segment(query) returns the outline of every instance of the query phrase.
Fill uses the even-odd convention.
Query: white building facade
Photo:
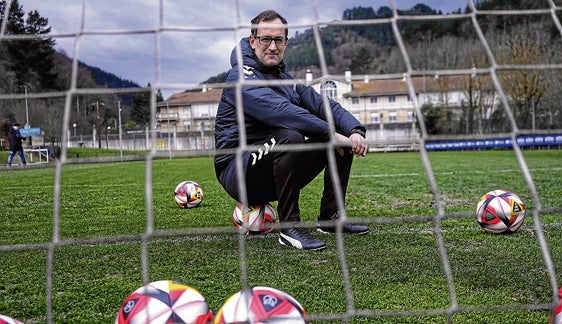
[[[343,78],[326,76],[315,80],[309,71],[304,82],[319,92],[338,102],[367,127],[367,139],[372,143],[379,143],[384,146],[400,143],[407,145],[416,142],[419,137],[419,132],[417,128],[415,103],[408,89],[408,84],[405,78],[395,79],[381,79],[371,80],[364,78],[353,80],[350,72],[346,72]],[[174,138],[185,136],[180,134],[189,134],[199,136],[205,147],[212,148],[215,117],[222,89],[204,89],[204,91],[193,91],[174,94],[167,100],[157,104],[157,131],[172,134]],[[470,96],[469,91],[472,80],[466,75],[439,77],[415,77],[411,79],[415,94],[415,99],[420,107],[427,105],[455,110],[468,103]]]

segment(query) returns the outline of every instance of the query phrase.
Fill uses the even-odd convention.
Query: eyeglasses
[[[265,46],[269,46],[270,45],[272,41],[274,41],[276,46],[285,46],[287,43],[288,39],[284,37],[278,37],[274,38],[267,36],[255,36],[254,38],[258,39],[260,44]]]

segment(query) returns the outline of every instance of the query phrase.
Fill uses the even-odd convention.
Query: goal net
[[[457,11],[445,13],[420,4],[408,9],[398,1],[381,2],[378,8],[349,7],[340,20],[328,19],[323,1],[281,2],[279,12],[289,19],[290,38],[285,58],[295,81],[262,81],[263,86],[306,83],[327,98],[337,98],[366,128],[374,164],[396,150],[396,163],[383,170],[364,164],[357,175],[352,169],[353,196],[335,192],[341,216],[372,228],[366,239],[337,234],[331,240],[333,252],[322,255],[297,254],[278,245],[275,231],[258,240],[237,235],[230,221],[231,210],[223,212],[229,226],[192,223],[194,227],[182,226],[181,221],[161,221],[163,204],[158,191],[168,171],[180,182],[186,174],[169,170],[159,162],[188,158],[208,158],[221,153],[234,153],[240,166],[242,153],[253,149],[243,143],[231,151],[214,151],[214,115],[222,88],[237,88],[237,105],[244,105],[240,90],[249,82],[226,83],[219,75],[202,84],[183,74],[183,57],[193,70],[215,70],[206,53],[193,46],[198,38],[215,44],[227,71],[230,52],[251,29],[250,19],[260,11],[244,1],[154,2],[142,14],[152,27],[107,22],[108,28],[89,27],[101,11],[93,1],[74,2],[73,28],[48,31],[36,20],[18,33],[11,25],[12,1],[4,1],[0,33],[0,54],[32,47],[49,48],[53,41],[71,48],[65,55],[53,55],[60,84],[47,91],[40,79],[18,76],[10,63],[0,62],[5,83],[0,94],[0,115],[5,126],[12,120],[25,121],[24,133],[40,125],[43,138],[26,143],[30,150],[48,148],[52,158],[48,164],[3,172],[5,181],[45,168],[53,168],[53,182],[36,181],[48,187],[44,201],[33,203],[50,209],[49,230],[28,243],[13,236],[31,221],[11,212],[34,216],[11,203],[2,216],[7,229],[0,231],[0,259],[12,260],[27,257],[38,265],[28,270],[45,281],[26,289],[27,283],[15,282],[17,270],[10,267],[0,271],[0,291],[7,301],[0,303],[0,312],[26,322],[68,322],[113,318],[120,305],[105,302],[125,299],[126,295],[107,296],[108,292],[119,289],[114,277],[128,274],[140,286],[158,278],[169,279],[186,265],[194,287],[227,289],[205,293],[215,311],[234,290],[264,284],[270,270],[286,292],[302,302],[312,322],[428,321],[445,322],[482,319],[483,313],[497,313],[495,320],[530,313],[530,320],[545,319],[558,303],[561,250],[552,244],[560,232],[560,180],[562,164],[529,165],[529,153],[559,151],[562,144],[561,79],[562,26],[560,1],[518,1],[518,8],[491,1],[468,1]],[[465,161],[462,152],[510,152],[500,160],[507,165],[493,172],[510,174],[497,183],[518,182],[528,206],[524,233],[510,236],[485,236],[474,220],[474,195],[485,194],[462,180],[488,174],[474,161]],[[489,271],[496,255],[479,255],[495,248],[517,249],[517,244],[532,242],[531,255],[537,272],[513,279],[518,287],[505,304],[496,303],[501,287],[478,287],[473,278],[478,266]],[[145,44],[151,51],[120,61],[149,76],[140,88],[129,83],[99,87],[84,65],[92,54],[115,61],[124,52],[106,47],[110,43],[130,48]],[[70,166],[109,165],[133,183],[135,202],[121,201],[114,205],[100,181],[125,188],[130,185],[88,170],[77,171]],[[91,198],[101,216],[84,222],[80,214],[95,217],[90,210],[68,211],[89,206],[71,193],[84,185],[100,188]],[[208,113],[192,117],[187,125],[178,126],[181,106],[202,104]],[[511,268],[507,276],[493,275],[490,280],[509,280],[525,262],[523,252],[498,265]],[[335,138],[327,143],[310,146],[278,145],[276,150],[334,150]],[[116,2],[108,9],[120,11],[123,19],[138,12],[133,4]],[[206,172],[204,191],[225,194],[211,172]],[[303,193],[303,210],[315,210],[319,193]],[[416,157],[417,170],[401,168],[401,153]],[[136,168],[121,165],[142,161],[142,180],[124,176]],[[398,187],[413,196],[399,201],[384,201]],[[12,308],[29,302],[45,311],[41,315]],[[127,223],[123,221],[135,207],[142,209],[142,221]],[[419,175],[427,193],[406,190]],[[26,301],[26,293],[40,286],[42,301]],[[450,172],[442,160],[456,157],[459,168]],[[96,266],[77,279],[77,269],[90,267],[90,258],[97,259]],[[529,276],[541,281],[541,288],[524,287]],[[221,5],[230,8],[228,18],[213,15]],[[293,22],[288,13],[299,9],[307,14]],[[303,219],[303,226],[313,231],[317,225],[314,219]],[[147,122],[142,127],[128,128],[130,121]],[[416,254],[432,254],[426,265]],[[82,285],[102,289],[78,293]],[[95,300],[84,304],[64,296]],[[110,252],[90,251],[90,247],[110,248]],[[135,256],[121,246],[134,244]],[[423,291],[409,299],[407,289]],[[205,195],[205,203],[224,205]],[[456,201],[465,189],[467,194],[459,205]],[[27,60],[41,58],[20,52]],[[20,189],[11,182],[6,192]],[[89,148],[98,150],[94,157],[86,153]],[[429,209],[408,209],[412,206],[424,205]],[[123,227],[112,230],[112,220]],[[115,275],[113,268],[128,268]],[[328,166],[334,168],[333,154]],[[386,189],[374,188],[380,182]]]

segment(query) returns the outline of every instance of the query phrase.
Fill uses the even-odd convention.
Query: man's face
[[[259,25],[264,24],[273,25],[271,24],[279,25],[279,28],[275,27],[266,27],[260,28],[259,26],[255,37],[250,34],[250,44],[259,60],[265,65],[270,67],[278,65],[283,58],[283,56],[286,45],[276,45],[275,39],[285,39],[286,27],[279,18],[265,22],[260,22]],[[261,44],[260,39],[273,39],[268,46]]]

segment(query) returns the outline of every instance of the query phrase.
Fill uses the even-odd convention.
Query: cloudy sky
[[[229,69],[230,52],[240,38],[248,34],[250,21],[259,12],[266,9],[275,9],[287,18],[291,30],[308,29],[314,23],[341,20],[343,11],[355,7],[372,7],[376,10],[382,6],[391,6],[390,0],[279,0],[275,1],[257,0],[26,0],[18,0],[25,13],[36,9],[42,17],[48,18],[56,43],[56,48],[65,52],[69,57],[76,57],[83,62],[144,86],[148,84],[161,85],[164,96],[181,91]],[[467,6],[467,0],[393,0],[398,9],[409,9],[419,2],[445,13]]]

